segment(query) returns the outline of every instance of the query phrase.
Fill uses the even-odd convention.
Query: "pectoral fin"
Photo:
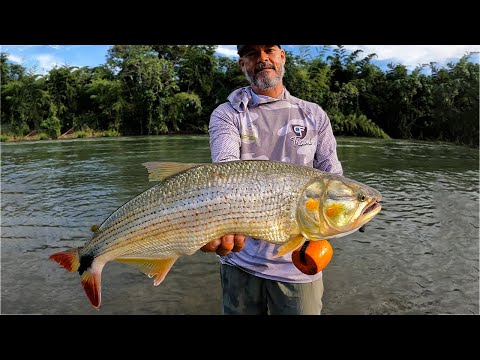
[[[194,163],[188,163],[166,162],[147,162],[142,164],[147,168],[149,175],[149,181],[162,181],[166,178],[175,174],[193,167],[200,164]]]
[[[277,252],[273,257],[273,258],[277,258],[295,250],[299,248],[303,245],[306,240],[306,238],[302,235],[293,235],[286,243],[279,247]]]
[[[141,272],[145,273],[150,278],[154,277],[154,286],[159,285],[164,279],[175,262],[179,256],[167,259],[143,258],[118,258],[114,260],[117,261],[127,263],[133,265],[138,268]]]

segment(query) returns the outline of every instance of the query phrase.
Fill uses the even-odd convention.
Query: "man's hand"
[[[212,241],[203,246],[200,250],[206,252],[216,252],[218,255],[223,256],[227,255],[230,251],[237,252],[242,250],[245,244],[246,236],[238,234],[227,234],[218,239]]]

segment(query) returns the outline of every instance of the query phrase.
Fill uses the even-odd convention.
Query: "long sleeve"
[[[313,166],[318,169],[340,175],[343,175],[343,168],[337,156],[336,146],[337,145],[328,115],[322,110],[320,115],[323,117],[323,121],[319,121],[320,125],[317,135],[318,137],[318,141]]]
[[[226,111],[226,106],[221,106],[213,111],[209,123],[209,138],[212,162],[220,162],[236,160],[240,160],[240,153],[241,141],[239,129],[232,118]]]

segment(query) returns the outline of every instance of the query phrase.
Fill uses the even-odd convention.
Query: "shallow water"
[[[1,143],[1,313],[9,314],[221,314],[221,295],[218,261],[214,254],[200,252],[179,259],[161,285],[154,288],[150,279],[129,265],[112,262],[106,265],[102,274],[102,306],[99,311],[92,308],[82,289],[77,273],[69,273],[47,258],[51,253],[70,247],[83,245],[89,237],[91,225],[100,223],[112,212],[131,198],[154,184],[147,180],[147,173],[141,163],[150,161],[210,162],[208,140],[205,136],[144,137]],[[333,258],[323,273],[325,286],[323,314],[479,314],[479,150],[438,143],[339,137],[338,152],[346,176],[365,183],[379,190],[384,197],[382,210],[366,227],[366,231],[331,240],[334,251]]]

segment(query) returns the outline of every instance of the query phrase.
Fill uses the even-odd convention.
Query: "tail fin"
[[[80,259],[79,252],[80,247],[67,250],[50,255],[49,259],[55,261],[70,272],[80,271],[81,279],[81,283],[88,298],[93,306],[97,309],[99,309],[101,301],[101,272],[104,264],[93,264],[92,258],[85,256]]]
[[[100,306],[101,300],[101,271],[96,271],[90,268],[84,272],[81,277],[81,282],[85,292],[91,303],[93,307],[94,307],[98,310]]]
[[[62,252],[58,252],[53,254],[49,256],[49,259],[55,261],[62,266],[69,272],[73,272],[77,271],[80,265],[79,248],[73,248]]]

